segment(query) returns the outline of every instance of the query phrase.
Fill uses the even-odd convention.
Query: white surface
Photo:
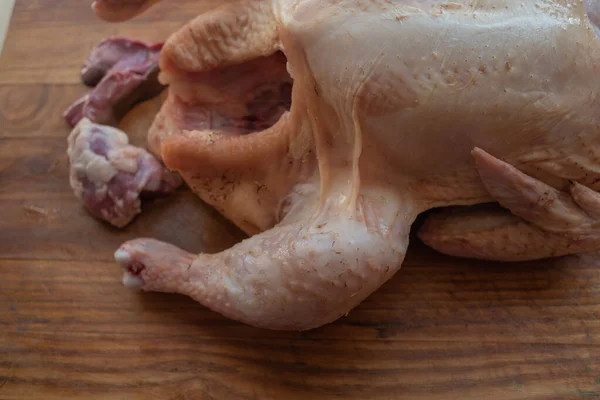
[[[0,55],[2,52],[3,46],[6,35],[8,29],[10,18],[14,5],[15,0],[0,0]]]

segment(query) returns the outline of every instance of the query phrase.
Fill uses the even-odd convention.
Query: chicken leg
[[[318,198],[302,198],[288,218],[272,229],[252,237],[220,253],[193,255],[174,246],[151,239],[137,239],[124,244],[115,252],[115,258],[125,270],[123,281],[126,285],[140,287],[144,290],[183,293],[224,316],[258,327],[280,330],[302,330],[314,328],[333,321],[346,314],[397,272],[405,255],[412,216],[404,212],[411,205],[390,195],[385,202],[362,196],[359,210],[350,210],[339,202],[330,201],[318,212]]]
[[[430,216],[419,232],[419,236],[425,243],[441,252],[455,256],[506,261],[525,261],[594,251],[600,247],[600,193],[574,181],[569,183],[567,190],[561,191],[523,173],[511,165],[496,158],[480,149],[473,152],[481,179],[490,194],[503,208],[488,205],[439,211]]]

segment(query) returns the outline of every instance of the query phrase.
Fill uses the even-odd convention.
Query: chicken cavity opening
[[[179,72],[176,80],[170,84],[171,95],[169,99],[171,108],[170,119],[180,131],[208,132],[229,136],[238,136],[268,129],[276,123],[286,111],[290,111],[293,81],[286,69],[287,59],[280,51],[270,56],[258,58],[247,62],[200,73]]]

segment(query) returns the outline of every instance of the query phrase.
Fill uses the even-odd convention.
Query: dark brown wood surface
[[[125,24],[106,24],[91,13],[88,0],[18,0],[0,64],[0,399],[324,399],[328,398],[431,399],[571,399],[600,397],[600,264],[590,256],[522,264],[504,264],[459,260],[439,255],[413,240],[404,267],[395,277],[347,317],[325,327],[304,333],[285,333],[260,330],[225,319],[182,296],[130,292],[120,284],[120,269],[112,260],[112,254],[122,241],[141,236],[153,236],[194,251],[219,251],[244,237],[239,232],[185,189],[170,198],[146,205],[144,213],[126,230],[113,229],[91,218],[74,198],[68,183],[66,140],[69,130],[60,116],[67,105],[87,90],[79,82],[79,67],[94,44],[109,35],[123,34],[150,41],[161,40],[208,5],[201,0],[168,0],[143,16]],[[122,122],[136,143],[143,144],[143,135],[160,103],[154,100],[137,108]]]

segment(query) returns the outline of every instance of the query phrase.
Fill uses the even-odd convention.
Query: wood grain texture
[[[0,64],[0,310],[0,399],[304,399],[308,398],[449,399],[579,399],[600,397],[600,261],[590,256],[517,264],[487,263],[443,257],[413,239],[405,265],[395,277],[348,316],[323,328],[301,333],[264,332],[226,319],[182,296],[130,292],[120,284],[120,270],[112,260],[112,253],[122,241],[146,235],[172,242],[191,251],[217,252],[244,238],[241,233],[184,188],[170,198],[145,204],[144,213],[122,231],[92,219],[73,197],[67,178],[66,138],[69,132],[60,115],[67,105],[87,90],[79,82],[79,67],[91,47],[108,34],[130,34],[144,40],[160,40],[212,2],[196,0],[168,0],[140,18],[124,24],[108,24],[96,19],[89,10],[89,2],[77,0],[18,0]],[[144,144],[144,134],[161,102],[158,98],[137,107],[122,123],[135,144]]]

